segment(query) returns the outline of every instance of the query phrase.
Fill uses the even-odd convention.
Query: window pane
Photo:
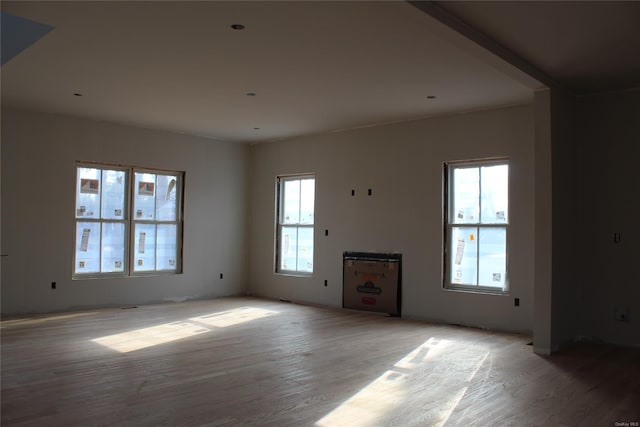
[[[123,272],[125,264],[125,223],[115,223],[107,222],[102,224],[102,251],[101,272]]]
[[[450,213],[452,223],[475,223],[479,222],[479,168],[455,168],[453,171],[453,208]]]
[[[482,208],[481,223],[504,223],[508,222],[508,165],[497,165],[495,166],[486,166],[481,168],[481,192],[482,200],[481,204]]]
[[[284,195],[283,210],[281,219],[281,223],[286,224],[294,224],[299,223],[300,217],[299,218],[300,208],[300,180],[284,180]]]
[[[94,273],[100,271],[100,236],[101,224],[98,222],[78,222],[76,225],[75,274]]]
[[[285,270],[290,270],[295,271],[297,268],[297,249],[298,245],[297,240],[297,235],[298,227],[281,227],[280,252],[280,269]]]
[[[101,178],[101,173],[100,169],[92,168],[77,168],[77,174],[76,207],[76,218],[100,218],[100,200]]]
[[[298,227],[298,246],[297,251],[298,255],[297,266],[298,266],[297,270],[303,272],[313,272],[313,237],[314,231],[312,227]]]
[[[121,219],[125,218],[125,189],[126,183],[125,176],[125,171],[111,170],[102,170],[102,213],[101,218],[110,219]]]
[[[504,288],[506,272],[506,228],[481,228],[479,235],[479,277],[478,284],[481,286],[487,286]]]
[[[176,270],[177,266],[176,260],[177,254],[177,226],[174,224],[158,224],[157,229],[157,270]]]
[[[177,176],[167,175],[157,175],[156,207],[156,220],[161,221],[175,221],[177,218],[177,190],[178,180]]]
[[[452,232],[450,249],[452,252],[450,255],[450,282],[453,284],[462,284],[477,285],[477,227],[453,227]]]
[[[301,179],[300,223],[303,224],[314,224],[314,210],[315,188],[315,179]]]
[[[134,219],[139,220],[155,220],[155,204],[156,178],[155,174],[143,173],[135,173],[134,198]]]
[[[134,251],[134,261],[133,270],[137,272],[144,271],[152,271],[156,269],[155,260],[156,250],[155,246],[156,238],[156,224],[139,224],[135,224],[135,239],[133,251]]]

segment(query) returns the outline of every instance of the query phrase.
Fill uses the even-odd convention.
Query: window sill
[[[286,271],[276,271],[274,274],[281,276],[293,277],[306,278],[311,278],[313,277],[313,273],[306,273],[298,272],[290,271],[292,272]]]
[[[107,273],[101,274],[97,274],[75,275],[71,277],[72,281],[94,280],[97,279],[131,279],[147,277],[171,276],[184,274],[183,272],[167,271],[159,271],[155,272],[142,273],[130,274],[111,274]]]
[[[445,285],[442,289],[446,291],[455,292],[466,293],[487,295],[498,296],[509,296],[508,290],[495,289],[469,286],[470,287],[460,286],[447,286]]]

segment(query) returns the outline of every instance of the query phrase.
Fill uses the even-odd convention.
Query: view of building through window
[[[182,217],[181,213],[182,173],[147,170],[101,165],[83,165],[77,167],[77,180],[76,184],[74,278],[108,275],[125,275],[146,272],[179,272],[181,268],[181,241]]]
[[[311,175],[304,175],[300,176],[278,177],[277,220],[277,233],[276,268],[277,272],[288,273],[286,272],[309,274],[313,272],[314,250],[314,212],[315,190],[315,177]]]
[[[446,173],[448,196],[446,201],[445,230],[446,234],[445,247],[445,287],[485,289],[495,291],[507,291],[507,234],[509,218],[508,213],[508,165],[506,161],[493,161],[491,162],[476,162],[454,163],[446,165]]]

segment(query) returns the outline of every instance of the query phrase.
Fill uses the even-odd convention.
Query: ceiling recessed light
[[[80,97],[84,95],[80,93],[79,93],[74,93],[73,95],[77,97]]]
[[[231,27],[232,29],[237,30],[244,30],[245,28],[245,26],[241,24],[232,24]]]
[[[260,130],[262,128],[258,127],[255,127],[252,129],[256,130]]]
[[[256,96],[256,93],[251,92],[247,92],[249,93],[246,93],[246,97],[247,96],[251,97]]]
[[[436,96],[432,95],[430,95],[425,98],[429,99],[436,99]]]

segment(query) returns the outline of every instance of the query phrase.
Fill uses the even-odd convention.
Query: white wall
[[[638,273],[638,265],[640,261],[640,234],[638,202],[640,195],[640,175],[637,170],[640,157],[640,89],[624,92],[592,96],[581,98],[578,103],[578,143],[581,148],[579,158],[581,165],[581,189],[580,230],[578,234],[581,262],[577,272],[581,282],[581,335],[616,344],[640,346],[640,277]],[[619,322],[614,319],[615,310],[620,307],[627,308],[630,313],[630,322]],[[621,232],[621,240],[618,245],[613,242],[613,232]]]
[[[362,129],[252,146],[251,152],[250,291],[256,295],[335,306],[342,306],[342,253],[347,250],[374,251],[397,251],[403,254],[403,316],[514,331],[531,331],[533,322],[534,226],[534,123],[532,107],[524,106]],[[511,159],[511,221],[509,239],[510,296],[496,296],[446,291],[441,286],[442,254],[442,166],[444,161],[492,157],[507,156]],[[279,174],[314,172],[316,176],[316,223],[315,272],[312,278],[292,277],[274,274],[275,177]],[[520,297],[520,307],[514,307],[513,297]],[[374,196],[365,195],[370,187]],[[356,197],[351,196],[351,189],[356,189]]]
[[[94,306],[126,305],[240,294],[246,290],[247,276],[245,259],[246,245],[249,147],[182,135],[110,124],[62,116],[2,108],[2,253],[9,256],[2,258],[2,314],[54,311]],[[75,164],[76,160],[95,161],[180,170],[185,171],[184,274],[138,278],[71,280],[74,224]],[[51,281],[57,281],[57,290],[51,290]]]
[[[535,257],[533,324],[533,344],[535,352],[541,354],[550,354],[552,350],[552,275],[552,205],[551,201],[552,187],[551,148],[552,133],[551,108],[551,93],[549,89],[537,90],[534,97],[535,172]]]
[[[556,89],[551,89],[551,124],[552,216],[552,298],[551,305],[552,319],[551,350],[555,351],[574,342],[578,332],[580,314],[578,272],[581,258],[578,254],[580,246],[577,240],[581,210],[579,203],[579,157],[575,135],[575,97]]]

